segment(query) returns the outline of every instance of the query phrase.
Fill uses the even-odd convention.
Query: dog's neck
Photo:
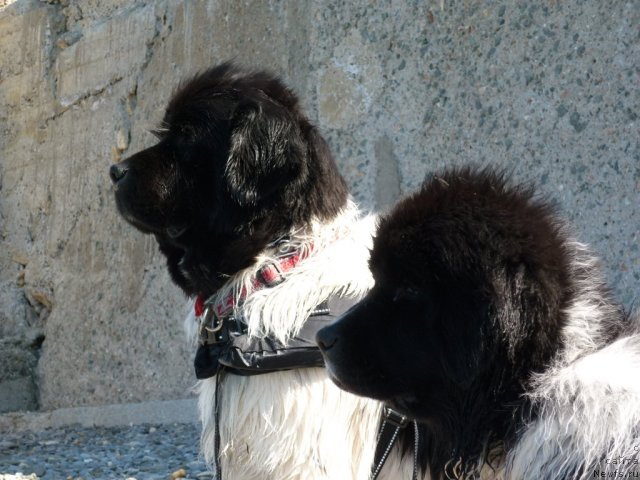
[[[190,297],[200,296],[208,298],[226,286],[234,277],[251,268],[260,256],[272,256],[276,254],[276,244],[279,239],[304,230],[286,221],[277,221],[263,217],[250,222],[240,231],[227,231],[228,226],[207,226],[207,221],[203,219],[196,223],[199,227],[185,228],[177,238],[164,233],[155,235],[161,251],[165,255],[169,271],[174,282]]]
[[[313,221],[307,229],[296,229],[289,232],[276,247],[270,242],[269,246],[256,255],[253,263],[229,277],[215,292],[209,301],[220,302],[243,291],[253,291],[243,301],[235,306],[234,315],[241,315],[245,320],[252,335],[270,334],[282,341],[299,329],[308,312],[332,295],[338,294],[353,297],[361,297],[374,284],[367,264],[375,222],[373,217],[363,217],[354,202],[349,202],[347,206],[336,218],[329,222]],[[302,260],[283,275],[284,282],[266,289],[253,290],[252,286],[260,271],[277,259],[279,249],[285,248],[296,252]]]
[[[224,297],[215,293],[208,297],[197,295],[194,307],[195,317],[200,317],[206,308],[213,308],[218,318],[223,318],[232,313],[236,306],[241,304],[245,299],[255,291],[276,286],[285,281],[288,274],[300,262],[310,256],[313,252],[313,244],[305,245],[305,248],[296,247],[287,237],[280,238],[269,245],[269,249],[264,252],[265,256],[270,256],[273,260],[261,267],[252,278],[250,285],[243,288],[239,291],[235,291]]]

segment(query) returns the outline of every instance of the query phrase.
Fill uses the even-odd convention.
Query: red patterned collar
[[[299,262],[309,257],[313,250],[312,245],[301,251],[297,250],[281,253],[274,262],[269,263],[259,270],[251,283],[251,289],[243,288],[238,295],[230,294],[224,298],[216,302],[212,300],[213,296],[206,298],[201,295],[197,295],[194,307],[195,314],[197,318],[202,316],[207,308],[213,308],[215,314],[218,319],[223,318],[230,314],[236,305],[243,300],[251,293],[264,288],[269,288],[284,282],[286,273],[296,267]]]

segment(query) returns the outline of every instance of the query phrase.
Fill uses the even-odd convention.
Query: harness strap
[[[377,438],[377,442],[376,447],[370,480],[376,480],[386,461],[399,435],[400,431],[406,427],[409,422],[407,417],[387,406],[384,406],[379,432]],[[414,442],[413,469],[412,480],[418,480],[418,459],[419,437],[419,430],[417,422],[413,419],[414,435]]]
[[[420,436],[419,431],[419,427],[417,421],[413,419],[414,433],[414,462],[413,469],[412,480],[418,480],[418,456]]]
[[[221,394],[220,390],[222,386],[222,378],[224,374],[224,369],[221,369],[216,376],[216,385],[214,399],[214,455],[215,477],[216,480],[222,480],[222,471],[220,459],[220,448],[221,444],[220,437],[219,422],[220,394]]]

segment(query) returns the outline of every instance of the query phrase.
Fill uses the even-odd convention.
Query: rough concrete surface
[[[303,0],[297,2],[245,0],[172,1],[22,0],[0,3],[0,335],[7,345],[21,345],[25,368],[5,381],[21,378],[20,388],[0,382],[1,394],[28,399],[17,405],[0,404],[0,412],[39,405],[43,410],[72,406],[184,398],[192,386],[191,349],[183,340],[181,326],[186,300],[169,279],[153,240],[138,233],[117,217],[107,172],[110,164],[153,142],[149,130],[159,122],[164,105],[180,79],[231,57],[245,65],[273,69],[292,85],[328,139],[357,200],[368,209],[384,209],[400,195],[417,187],[426,174],[442,167],[467,163],[499,165],[512,171],[517,179],[537,181],[543,194],[556,200],[581,240],[590,243],[603,260],[611,286],[625,304],[637,299],[640,280],[640,28],[640,1],[587,2],[579,0],[532,2],[521,0],[446,2]]]

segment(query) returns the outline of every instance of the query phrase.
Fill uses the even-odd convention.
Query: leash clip
[[[384,421],[393,425],[397,427],[402,428],[406,427],[409,421],[407,417],[387,406],[384,406]]]
[[[220,318],[215,314],[215,310],[213,306],[207,305],[200,318],[199,337],[200,344],[204,345],[208,344],[217,343],[221,340],[217,337],[224,326],[224,320]]]
[[[214,333],[222,329],[223,325],[223,321],[216,316],[214,310],[211,306],[207,306],[205,309],[201,318],[201,329],[203,329],[210,333]],[[208,326],[209,322],[212,318],[212,327]]]

